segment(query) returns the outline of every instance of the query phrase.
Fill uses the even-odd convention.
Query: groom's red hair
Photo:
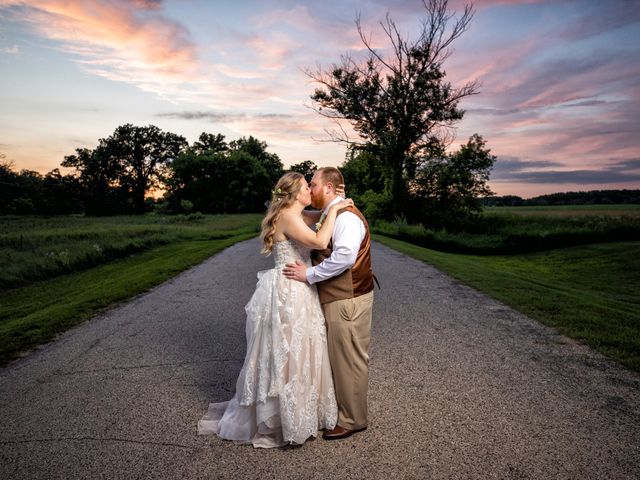
[[[333,187],[334,192],[340,184],[344,184],[344,179],[342,174],[337,168],[333,167],[323,167],[317,170],[319,173],[323,183],[326,184],[331,183]]]

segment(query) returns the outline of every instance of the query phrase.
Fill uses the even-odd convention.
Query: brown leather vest
[[[365,226],[365,235],[359,249],[355,263],[352,268],[346,270],[339,275],[317,283],[317,287],[321,304],[329,303],[338,300],[358,297],[373,290],[374,286],[373,274],[371,266],[370,245],[370,236],[368,224],[361,212],[356,207],[348,207],[338,212],[338,216],[348,210],[358,216]],[[320,263],[331,255],[333,245],[331,240],[327,248],[323,250],[313,250],[311,256],[312,262],[314,266]]]

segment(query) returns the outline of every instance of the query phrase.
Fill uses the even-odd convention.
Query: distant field
[[[96,314],[103,309],[132,297],[168,279],[193,265],[197,264],[224,248],[257,235],[262,214],[232,215],[196,215],[165,216],[155,215],[94,218],[76,216],[42,217],[0,217],[0,365],[5,364],[23,351],[50,340],[57,334]]]
[[[640,204],[627,204],[623,205],[574,205],[552,206],[528,206],[506,207],[485,207],[484,212],[487,214],[508,214],[530,216],[572,217],[579,216],[597,216],[601,215],[608,216],[619,216],[640,217]]]
[[[640,242],[627,242],[595,244],[525,254],[484,256],[447,253],[433,250],[379,235],[374,235],[374,239],[392,248],[426,262],[480,291],[485,293],[545,324],[557,328],[560,332],[585,343],[634,370],[640,372]]]
[[[401,222],[388,222],[380,221],[372,223],[372,232],[403,240],[424,247],[446,252],[485,255],[516,254],[603,242],[636,241],[640,240],[640,205],[595,205],[587,206],[509,207],[487,207],[478,221],[470,224],[463,231],[455,232],[429,228],[429,225],[411,225]]]

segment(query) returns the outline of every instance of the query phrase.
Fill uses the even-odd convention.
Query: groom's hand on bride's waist
[[[302,282],[307,282],[306,273],[307,269],[307,265],[297,260],[295,264],[286,264],[282,271],[285,277]]]

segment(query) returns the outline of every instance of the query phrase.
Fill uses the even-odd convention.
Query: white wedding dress
[[[275,243],[272,248],[276,267],[259,273],[257,287],[246,307],[246,332],[247,350],[243,366],[236,383],[236,393],[230,401],[210,404],[207,414],[198,422],[198,434],[217,434],[222,438],[265,448],[304,443],[310,436],[316,436],[319,429],[333,429],[337,420],[337,409],[327,348],[325,321],[315,286],[288,279],[282,273],[283,265],[300,260],[309,265],[310,250],[290,240]]]

